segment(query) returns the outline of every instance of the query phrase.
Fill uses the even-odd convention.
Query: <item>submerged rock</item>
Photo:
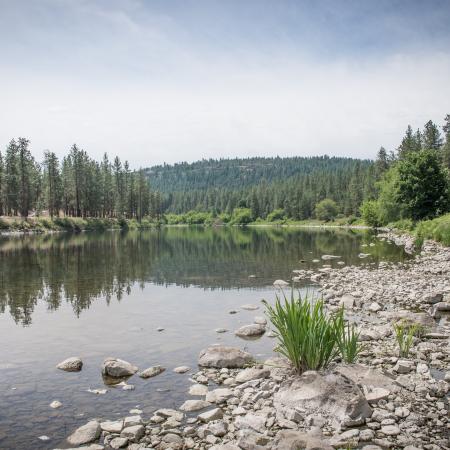
[[[273,282],[273,285],[277,287],[286,287],[290,285],[289,283],[284,280],[278,279]]]
[[[253,362],[253,358],[251,354],[234,347],[222,346],[210,346],[200,352],[198,362],[199,366],[217,368],[241,368]]]
[[[190,367],[186,366],[180,366],[173,369],[174,372],[179,374],[183,374],[189,371],[190,371]]]
[[[61,370],[71,372],[81,371],[83,364],[82,360],[78,357],[70,357],[59,363],[56,367]]]
[[[139,373],[139,377],[146,379],[156,376],[164,372],[165,368],[159,365],[151,367],[150,367]]]
[[[134,375],[138,371],[138,367],[135,366],[126,361],[116,358],[111,358],[111,357],[104,360],[102,367],[102,373],[103,375],[115,378],[126,377]]]

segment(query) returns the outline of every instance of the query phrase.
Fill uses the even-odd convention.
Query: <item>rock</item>
[[[366,341],[376,341],[381,339],[382,337],[381,333],[376,330],[373,328],[369,328],[363,327],[365,328],[360,328],[358,329],[359,335],[359,341],[365,342]]]
[[[82,360],[78,357],[70,357],[61,362],[56,366],[58,369],[70,372],[74,372],[79,371],[82,369],[83,364]]]
[[[98,395],[102,395],[106,394],[108,390],[106,389],[89,389],[91,388],[87,389],[87,392],[92,393]]]
[[[423,303],[431,304],[435,304],[443,301],[443,294],[439,292],[434,292],[428,294],[423,297]]]
[[[259,306],[252,304],[246,304],[241,306],[241,309],[245,310],[249,310],[250,311],[259,309]]]
[[[124,418],[123,424],[124,428],[137,425],[141,425],[142,423],[142,417],[139,415],[132,415],[134,416],[129,416]]]
[[[54,402],[51,402],[49,406],[54,409],[56,409],[62,406],[62,403],[60,401],[56,400],[52,401]]]
[[[110,441],[109,446],[113,449],[119,449],[125,447],[128,443],[128,438],[124,437],[116,437]]]
[[[270,374],[270,370],[266,368],[261,369],[255,368],[248,368],[238,373],[238,374],[235,379],[237,383],[244,383],[248,381],[263,378],[267,378]]]
[[[205,408],[211,405],[212,404],[208,402],[203,400],[187,400],[181,405],[180,410],[187,412],[197,411]]]
[[[223,413],[222,409],[218,408],[216,408],[198,415],[198,419],[203,422],[207,423],[213,421],[221,419],[223,417]]]
[[[228,426],[226,422],[219,420],[220,421],[215,421],[209,422],[207,428],[210,433],[217,437],[221,437],[225,436],[228,430]]]
[[[228,399],[233,396],[233,392],[231,389],[227,388],[218,388],[216,389],[208,392],[206,396],[206,401],[212,403],[217,403],[217,404],[225,402]]]
[[[227,444],[221,444],[212,446],[209,450],[241,450],[241,448],[234,444],[230,443],[225,443]]]
[[[138,371],[137,367],[123,360],[115,358],[108,358],[104,360],[102,367],[102,373],[103,375],[115,378],[126,377],[134,375]]]
[[[235,331],[235,335],[239,337],[247,338],[254,337],[258,337],[264,334],[265,332],[265,327],[261,325],[255,324],[249,324],[251,325],[246,325],[241,327],[237,330]]]
[[[278,432],[271,446],[271,450],[295,450],[299,449],[312,450],[335,450],[333,448],[318,429],[313,429],[307,433],[299,431],[283,430]]]
[[[399,359],[393,369],[396,372],[401,374],[405,374],[415,370],[415,364],[413,361],[409,360],[401,359],[400,361]]]
[[[166,329],[162,327],[158,327],[157,330],[159,332],[161,332],[165,330]]]
[[[228,329],[224,328],[219,328],[215,329],[215,332],[219,334],[225,333],[228,332]]]
[[[323,260],[327,260],[340,259],[341,257],[342,256],[330,255],[324,254],[326,255],[322,255],[321,258]]]
[[[139,377],[146,379],[156,376],[164,372],[165,368],[159,365],[151,367],[150,367],[139,373]]]
[[[173,372],[180,374],[183,374],[189,371],[190,371],[190,367],[186,366],[180,366],[175,368],[174,367]]]
[[[84,444],[89,443],[99,438],[101,431],[100,422],[93,420],[78,428],[67,438],[69,444],[78,446]]]
[[[137,442],[144,436],[145,430],[144,426],[142,425],[135,425],[124,428],[121,433],[121,437],[123,437],[127,438],[132,441]]]
[[[355,297],[352,295],[350,294],[346,294],[342,296],[339,302],[339,305],[350,309],[354,307],[355,305]]]
[[[193,384],[189,389],[189,394],[195,396],[203,396],[207,394],[208,392],[208,387],[204,385],[200,384]]]
[[[359,434],[360,433],[358,429],[351,429],[346,431],[345,431],[339,435],[335,435],[330,439],[330,443],[333,447],[337,448],[341,448],[347,446],[349,446],[358,442]]]
[[[234,423],[237,428],[242,429],[251,429],[263,434],[266,429],[265,422],[266,424],[266,417],[260,416],[252,413],[248,413],[242,416],[237,416]]]
[[[401,431],[400,430],[398,426],[394,425],[386,425],[381,427],[381,432],[386,435],[389,436],[394,436],[399,435]]]
[[[252,363],[253,359],[252,355],[237,348],[224,346],[211,346],[201,351],[199,357],[198,364],[203,367],[222,368],[241,368]]]
[[[181,445],[182,443],[182,438],[176,434],[174,433],[169,433],[165,435],[164,434],[163,440],[165,443],[172,444],[176,444]]]
[[[373,403],[377,403],[381,400],[388,398],[391,392],[390,390],[383,388],[375,387],[370,390],[366,388],[364,391],[365,397],[367,401],[371,404]]]
[[[377,388],[382,388],[394,392],[398,389],[395,381],[378,370],[370,367],[367,367],[361,364],[347,364],[345,365],[339,365],[336,369],[336,371],[349,378],[355,383],[366,387],[370,390]]]
[[[289,283],[284,280],[278,279],[273,282],[273,285],[276,287],[285,287],[289,286]]]
[[[374,302],[368,307],[369,311],[373,312],[377,312],[381,310],[382,308],[378,303]]]
[[[261,316],[256,316],[254,319],[254,323],[256,324],[265,326],[267,323],[267,321],[265,317]]]
[[[122,430],[124,425],[123,420],[119,420],[115,421],[109,421],[101,422],[100,425],[101,429],[110,433],[120,433]]]
[[[274,393],[274,405],[278,413],[282,414],[287,408],[314,412],[315,415],[323,415],[331,418],[334,426],[356,424],[360,424],[372,414],[372,410],[363,394],[356,384],[350,379],[337,372],[331,372],[320,374],[314,371],[308,371],[302,375],[282,384],[278,392]]]

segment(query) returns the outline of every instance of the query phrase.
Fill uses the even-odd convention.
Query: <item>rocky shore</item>
[[[344,304],[348,320],[357,324],[365,348],[355,365],[336,361],[326,371],[295,374],[286,360],[279,357],[257,362],[250,353],[233,347],[213,346],[201,351],[198,361],[199,370],[192,374],[185,368],[179,372],[191,377],[192,383],[184,403],[177,409],[159,409],[149,418],[137,413],[119,420],[95,419],[76,430],[67,438],[71,447],[95,450],[106,449],[209,449],[213,450],[304,449],[354,449],[374,450],[391,448],[411,450],[418,449],[436,450],[449,448],[448,396],[450,379],[450,323],[447,319],[450,311],[450,250],[432,242],[426,242],[420,254],[408,262],[397,264],[381,263],[376,270],[368,266],[326,267],[312,273],[294,269],[295,279],[310,278],[317,283],[329,309],[334,310]],[[400,358],[392,325],[400,320],[420,325],[420,338],[416,336],[408,358]],[[112,370],[120,372],[120,360],[107,360],[104,370],[111,376]],[[414,243],[406,236],[400,243],[412,252]],[[72,360],[67,363],[72,368],[80,363]],[[134,373],[138,370],[132,365],[126,369]],[[392,239],[392,235],[384,235],[382,239]]]

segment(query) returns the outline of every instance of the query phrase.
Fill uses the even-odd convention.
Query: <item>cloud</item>
[[[13,136],[29,136],[36,156],[49,147],[62,156],[75,141],[98,159],[105,151],[129,160],[134,167],[212,157],[263,155],[305,155],[322,154],[373,157],[381,144],[391,149],[397,146],[408,123],[419,128],[430,118],[440,123],[448,111],[450,54],[431,44],[436,38],[426,36],[418,45],[410,26],[415,21],[410,17],[397,22],[400,29],[390,36],[395,42],[387,45],[388,37],[382,35],[375,47],[376,33],[395,28],[392,16],[377,15],[367,17],[367,10],[342,11],[338,15],[334,2],[328,2],[324,10],[297,8],[295,3],[281,2],[265,13],[258,9],[244,8],[233,23],[233,8],[224,8],[224,2],[207,2],[213,7],[200,11],[199,2],[180,2],[180,9],[168,8],[166,2],[141,3],[137,1],[117,2],[89,2],[47,1],[57,9],[37,8],[32,17],[22,18],[21,39],[14,41],[6,28],[0,28],[0,49],[10,56],[0,62],[0,94],[3,106],[0,110],[0,144],[5,145]],[[317,23],[299,31],[293,29],[321,13],[325,16],[318,24],[330,23],[329,29],[319,29]],[[440,19],[434,14],[423,17],[423,22],[440,30]],[[353,30],[365,30],[358,45],[358,37],[350,36]],[[446,35],[438,32],[440,42],[446,42]],[[332,45],[333,36],[340,45]]]

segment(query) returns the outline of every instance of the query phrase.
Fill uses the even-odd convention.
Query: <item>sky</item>
[[[450,0],[90,0],[0,0],[0,149],[4,150],[11,138],[22,136],[30,139],[32,152],[40,160],[46,148],[63,157],[74,142],[98,160],[104,152],[128,161],[133,168],[207,158],[262,156],[308,156],[324,154],[374,159],[381,144],[390,150],[397,147],[408,124],[417,129],[430,119],[441,125],[450,108]]]

